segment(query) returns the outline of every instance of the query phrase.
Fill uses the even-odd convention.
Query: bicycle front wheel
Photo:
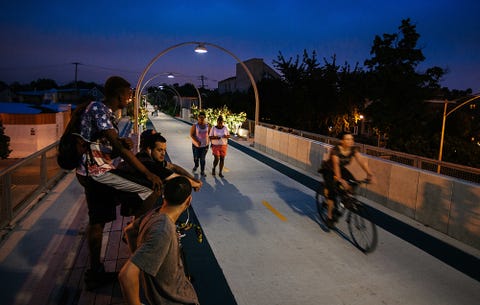
[[[351,237],[354,243],[361,251],[365,253],[369,253],[374,251],[377,245],[378,240],[377,231],[376,225],[371,221],[366,207],[361,204],[357,206],[355,211],[349,211],[347,218],[348,226]]]

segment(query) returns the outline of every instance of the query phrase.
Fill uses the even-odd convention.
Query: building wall
[[[243,92],[247,91],[252,85],[247,73],[241,64],[237,62],[236,67],[236,76],[227,79],[219,82],[218,87],[220,93],[233,92],[237,90]],[[256,83],[264,79],[280,78],[279,74],[269,66],[264,63],[263,59],[257,58],[253,58],[243,62],[251,73]]]
[[[226,93],[229,92],[234,92],[237,90],[236,87],[236,77],[230,77],[230,78],[223,80],[218,83],[218,90],[220,94]]]
[[[4,134],[10,137],[10,148],[12,151],[9,156],[9,158],[24,158],[53,143],[59,140],[70,117],[70,111],[54,113],[30,115],[20,114],[1,114],[5,129]]]

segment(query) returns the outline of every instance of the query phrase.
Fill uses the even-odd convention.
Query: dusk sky
[[[203,41],[226,48],[242,60],[261,57],[270,67],[280,51],[287,58],[302,54],[305,48],[309,53],[316,50],[318,59],[331,58],[335,53],[339,64],[346,62],[353,66],[358,62],[361,66],[369,57],[375,35],[396,33],[402,19],[410,18],[420,36],[419,44],[427,60],[419,67],[420,72],[435,65],[449,70],[441,85],[454,89],[472,89],[475,94],[480,88],[480,0],[462,0],[452,1],[440,0],[368,1],[354,0],[326,1],[322,0],[310,1],[254,1],[250,0],[234,1],[225,0],[219,1],[122,1],[86,1],[29,1],[18,0],[0,2],[0,81],[28,83],[39,78],[52,78],[60,85],[73,81],[75,76],[74,62],[78,62],[78,79],[102,84],[109,75],[119,75],[126,78],[135,86],[141,73],[157,54],[176,44],[193,41]],[[200,86],[199,75],[205,75],[209,88],[216,88],[216,82],[235,75],[236,59],[221,50],[210,47],[208,53],[200,55],[193,52],[194,44],[174,49],[163,56],[150,69],[146,79],[157,73],[164,74],[171,72],[178,75],[174,82],[190,82]],[[173,82],[162,76],[157,78],[158,82]]]

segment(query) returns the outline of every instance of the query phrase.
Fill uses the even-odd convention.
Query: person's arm
[[[224,135],[222,137],[227,139],[230,138],[230,134],[228,129],[229,128],[225,126],[224,131]]]
[[[373,184],[374,177],[374,175],[373,173],[370,169],[366,160],[362,155],[361,153],[357,151],[354,155],[354,156],[356,160],[360,166],[365,172],[367,174],[367,178],[369,181],[370,179]]]
[[[147,179],[153,183],[153,190],[158,191],[161,189],[162,183],[159,177],[155,175],[146,168],[135,156],[132,151],[125,147],[119,139],[118,134],[115,129],[109,129],[104,131],[104,134],[111,144],[114,150],[117,151],[120,156],[129,164],[134,168],[143,174]]]
[[[193,175],[180,166],[172,163],[171,162],[167,162],[167,166],[166,167],[171,170],[175,173],[182,176],[186,177],[190,182],[192,187],[196,191],[198,191],[202,185],[202,182],[194,177]]]
[[[200,146],[201,142],[200,141],[196,135],[196,126],[195,124],[191,126],[190,132],[190,136],[197,146]]]
[[[129,260],[128,260],[121,269],[119,273],[118,278],[122,291],[123,295],[125,299],[129,305],[141,305],[140,294],[140,282],[139,284],[140,269],[133,263]]]

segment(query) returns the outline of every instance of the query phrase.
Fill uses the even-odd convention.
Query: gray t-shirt
[[[142,270],[141,278],[146,298],[150,304],[199,304],[196,293],[191,283],[185,275],[183,263],[180,257],[180,252],[175,224],[170,219],[167,215],[155,211],[146,215],[140,226],[141,227],[137,241],[137,249],[129,260]]]

